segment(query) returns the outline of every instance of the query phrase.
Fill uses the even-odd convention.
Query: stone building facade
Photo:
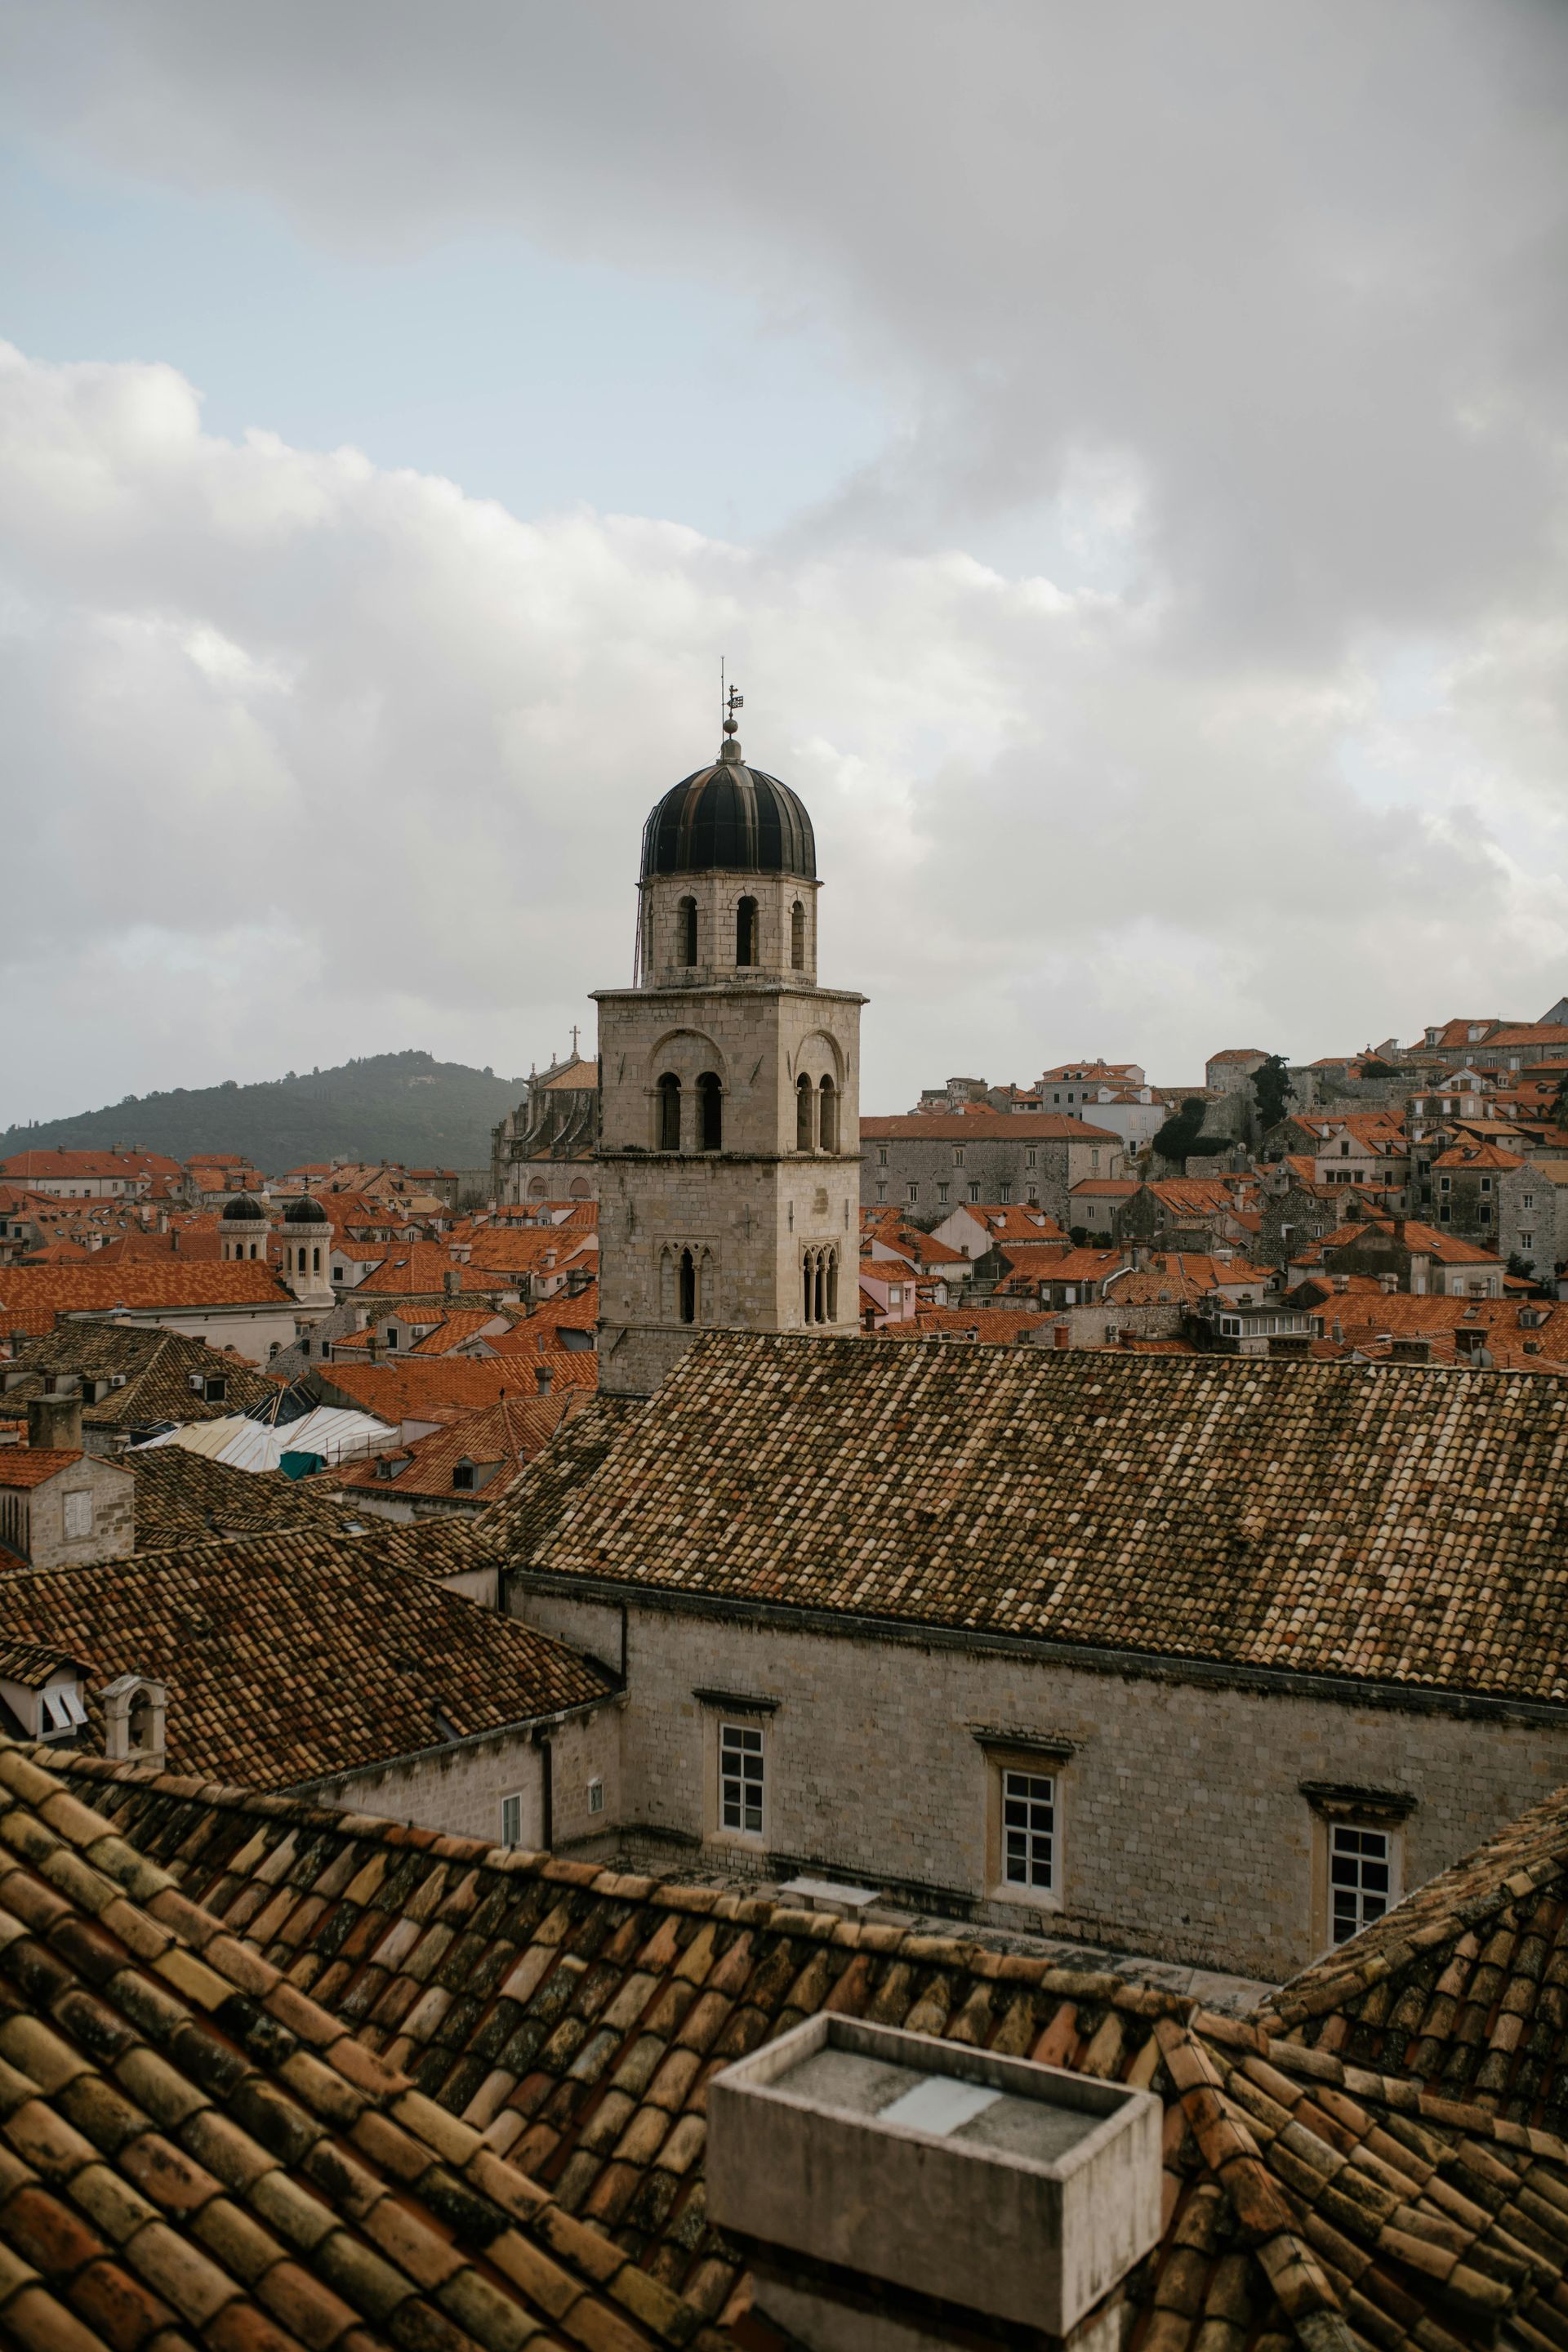
[[[624,1619],[628,1697],[621,1716],[622,1840],[652,1854],[700,1846],[709,1865],[774,1880],[808,1868],[875,1888],[889,1901],[996,1926],[1078,1937],[1278,1982],[1290,1977],[1327,1946],[1326,1844],[1331,1813],[1387,1835],[1398,1888],[1419,1885],[1568,1778],[1568,1708],[1470,1706],[1437,1696],[1152,1662],[1130,1653],[1078,1658],[1037,1645],[671,1596],[584,1591],[532,1570],[513,1580],[511,1608],[531,1624],[593,1654],[618,1656]],[[1004,1773],[1050,1782],[1055,1885],[1025,1899],[1004,1884],[997,1842]],[[725,1727],[758,1735],[763,1825],[755,1835],[726,1830],[721,1816]]]
[[[719,761],[679,784],[656,807],[644,832],[637,972],[631,988],[597,990],[602,1089],[598,1150],[602,1387],[614,1393],[648,1393],[704,1327],[850,1335],[857,1328],[859,994],[817,985],[815,843],[808,814],[787,786],[742,762],[731,719]]]
[[[1500,1173],[1499,1191],[1500,1226],[1498,1246],[1506,1260],[1517,1256],[1529,1264],[1539,1281],[1552,1282],[1568,1267],[1568,1160],[1542,1158]]]
[[[598,1072],[596,1063],[574,1051],[566,1059],[531,1075],[524,1101],[492,1131],[490,1185],[493,1202],[502,1207],[545,1200],[583,1200],[597,1198],[597,1173],[594,1154],[598,1128]]]
[[[1069,1195],[1074,1186],[1090,1178],[1119,1179],[1125,1164],[1122,1138],[1083,1118],[1065,1113],[971,1113],[871,1117],[861,1121],[860,1202],[863,1205],[897,1204],[911,1222],[929,1228],[965,1203],[1037,1205],[1065,1228],[1069,1223]]]

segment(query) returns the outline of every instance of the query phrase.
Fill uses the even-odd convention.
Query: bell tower
[[[600,1055],[600,1385],[607,1392],[648,1393],[705,1327],[852,1336],[858,1330],[859,993],[819,987],[816,978],[816,879],[814,832],[805,808],[787,785],[742,761],[731,697],[718,761],[679,782],[654,808],[643,830],[637,966],[631,988],[598,991]]]

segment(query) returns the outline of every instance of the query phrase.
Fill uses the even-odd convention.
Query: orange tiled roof
[[[443,1412],[473,1410],[509,1396],[537,1394],[540,1362],[547,1360],[552,1385],[592,1389],[597,1386],[598,1359],[594,1350],[574,1352],[552,1349],[547,1359],[510,1353],[482,1360],[455,1354],[430,1358],[406,1357],[395,1363],[369,1365],[331,1363],[321,1376],[355,1406],[392,1424]]]
[[[971,1106],[967,1112],[862,1117],[858,1124],[862,1139],[873,1141],[900,1140],[946,1140],[966,1142],[1055,1140],[1122,1143],[1119,1135],[1062,1113],[995,1113],[984,1107]]]
[[[590,1391],[568,1386],[547,1396],[510,1396],[462,1416],[409,1446],[391,1476],[384,1475],[374,1459],[357,1463],[337,1474],[342,1486],[389,1495],[489,1506],[508,1490],[521,1470],[550,1441],[561,1424],[594,1402]],[[454,1483],[454,1469],[461,1463],[500,1465],[486,1485],[478,1490],[458,1489]]]
[[[23,1489],[35,1487],[85,1458],[82,1449],[55,1449],[35,1448],[25,1445],[7,1445],[0,1448],[0,1488]]]
[[[271,1267],[260,1262],[184,1264],[176,1258],[157,1263],[40,1268],[0,1266],[0,1330],[42,1334],[52,1330],[58,1316],[77,1311],[107,1312],[118,1306],[133,1310],[291,1302],[291,1295]]]

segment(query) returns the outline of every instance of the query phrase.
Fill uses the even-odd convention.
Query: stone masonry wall
[[[1447,1866],[1568,1776],[1568,1724],[1451,1714],[1210,1681],[1166,1679],[1147,1668],[1101,1671],[998,1651],[890,1637],[874,1630],[830,1632],[635,1601],[629,1605],[622,1826],[635,1837],[662,1830],[682,1844],[702,1840],[710,1860],[770,1874],[807,1864],[992,1924],[1031,1927],[1279,1981],[1313,1958],[1314,1812],[1300,1784],[1311,1780],[1406,1792],[1416,1801],[1403,1831],[1404,1885],[1412,1887]],[[1058,1777],[1062,1867],[1060,1906],[1044,1910],[999,1896],[986,1860],[991,1762],[975,1728],[1071,1741],[1068,1761],[1038,1765]],[[713,1834],[716,1712],[693,1696],[704,1687],[776,1699],[763,1723],[767,1776],[766,1837],[737,1845]],[[514,1578],[510,1606],[531,1623],[605,1656],[619,1655],[619,1606],[548,1591]]]
[[[543,1766],[542,1747],[522,1731],[431,1753],[414,1761],[339,1777],[303,1791],[321,1802],[446,1832],[500,1843],[502,1799],[517,1793],[523,1797],[521,1844],[536,1851],[543,1843]],[[608,1705],[562,1724],[548,1736],[552,1748],[552,1843],[563,1846],[589,1835],[621,1809],[619,1708]],[[604,1781],[605,1811],[597,1817],[589,1813],[588,1783],[596,1776]]]
[[[33,1569],[50,1569],[129,1556],[134,1549],[134,1476],[92,1454],[84,1454],[82,1460],[34,1489],[27,1499],[28,1557]],[[89,1532],[72,1538],[66,1533],[66,1496],[85,1490],[90,1497],[91,1516]]]
[[[1078,1220],[1068,1208],[1071,1186],[1091,1177],[1116,1179],[1123,1173],[1123,1151],[1120,1138],[1027,1139],[986,1135],[963,1141],[921,1138],[867,1139],[862,1147],[859,1195],[862,1204],[903,1207],[913,1223],[928,1228],[969,1202],[971,1186],[979,1186],[978,1202],[990,1206],[1005,1200],[1028,1206],[1032,1187],[1038,1207],[1066,1227]],[[955,1162],[956,1148],[963,1150],[963,1164]],[[917,1187],[917,1199],[909,1200],[910,1185]]]

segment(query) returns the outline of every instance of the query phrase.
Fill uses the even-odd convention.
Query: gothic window
[[[814,1090],[810,1078],[803,1074],[797,1082],[796,1094],[797,1099],[795,1147],[797,1150],[809,1151],[813,1149],[813,1110]]]
[[[805,968],[805,910],[801,902],[797,901],[793,904],[791,914],[791,967],[797,971]]]
[[[705,1151],[719,1151],[722,1143],[722,1096],[720,1077],[710,1070],[701,1074],[697,1080],[700,1117],[700,1149]]]
[[[755,898],[748,896],[741,898],[737,907],[736,928],[736,966],[753,966],[758,962],[757,941],[758,908]]]
[[[679,899],[678,909],[679,961],[689,968],[698,963],[698,911],[695,898],[689,896]]]
[[[696,1256],[689,1246],[680,1250],[679,1265],[679,1312],[680,1321],[687,1324],[696,1323],[697,1316],[698,1274]]]
[[[680,1081],[677,1074],[667,1072],[658,1079],[658,1147],[661,1150],[677,1151],[680,1149]]]
[[[838,1150],[837,1094],[832,1077],[825,1076],[820,1082],[820,1105],[819,1135],[820,1148],[825,1151],[835,1152]]]
[[[834,1322],[837,1319],[838,1251],[834,1246],[805,1249],[803,1257],[803,1319],[808,1326]]]

